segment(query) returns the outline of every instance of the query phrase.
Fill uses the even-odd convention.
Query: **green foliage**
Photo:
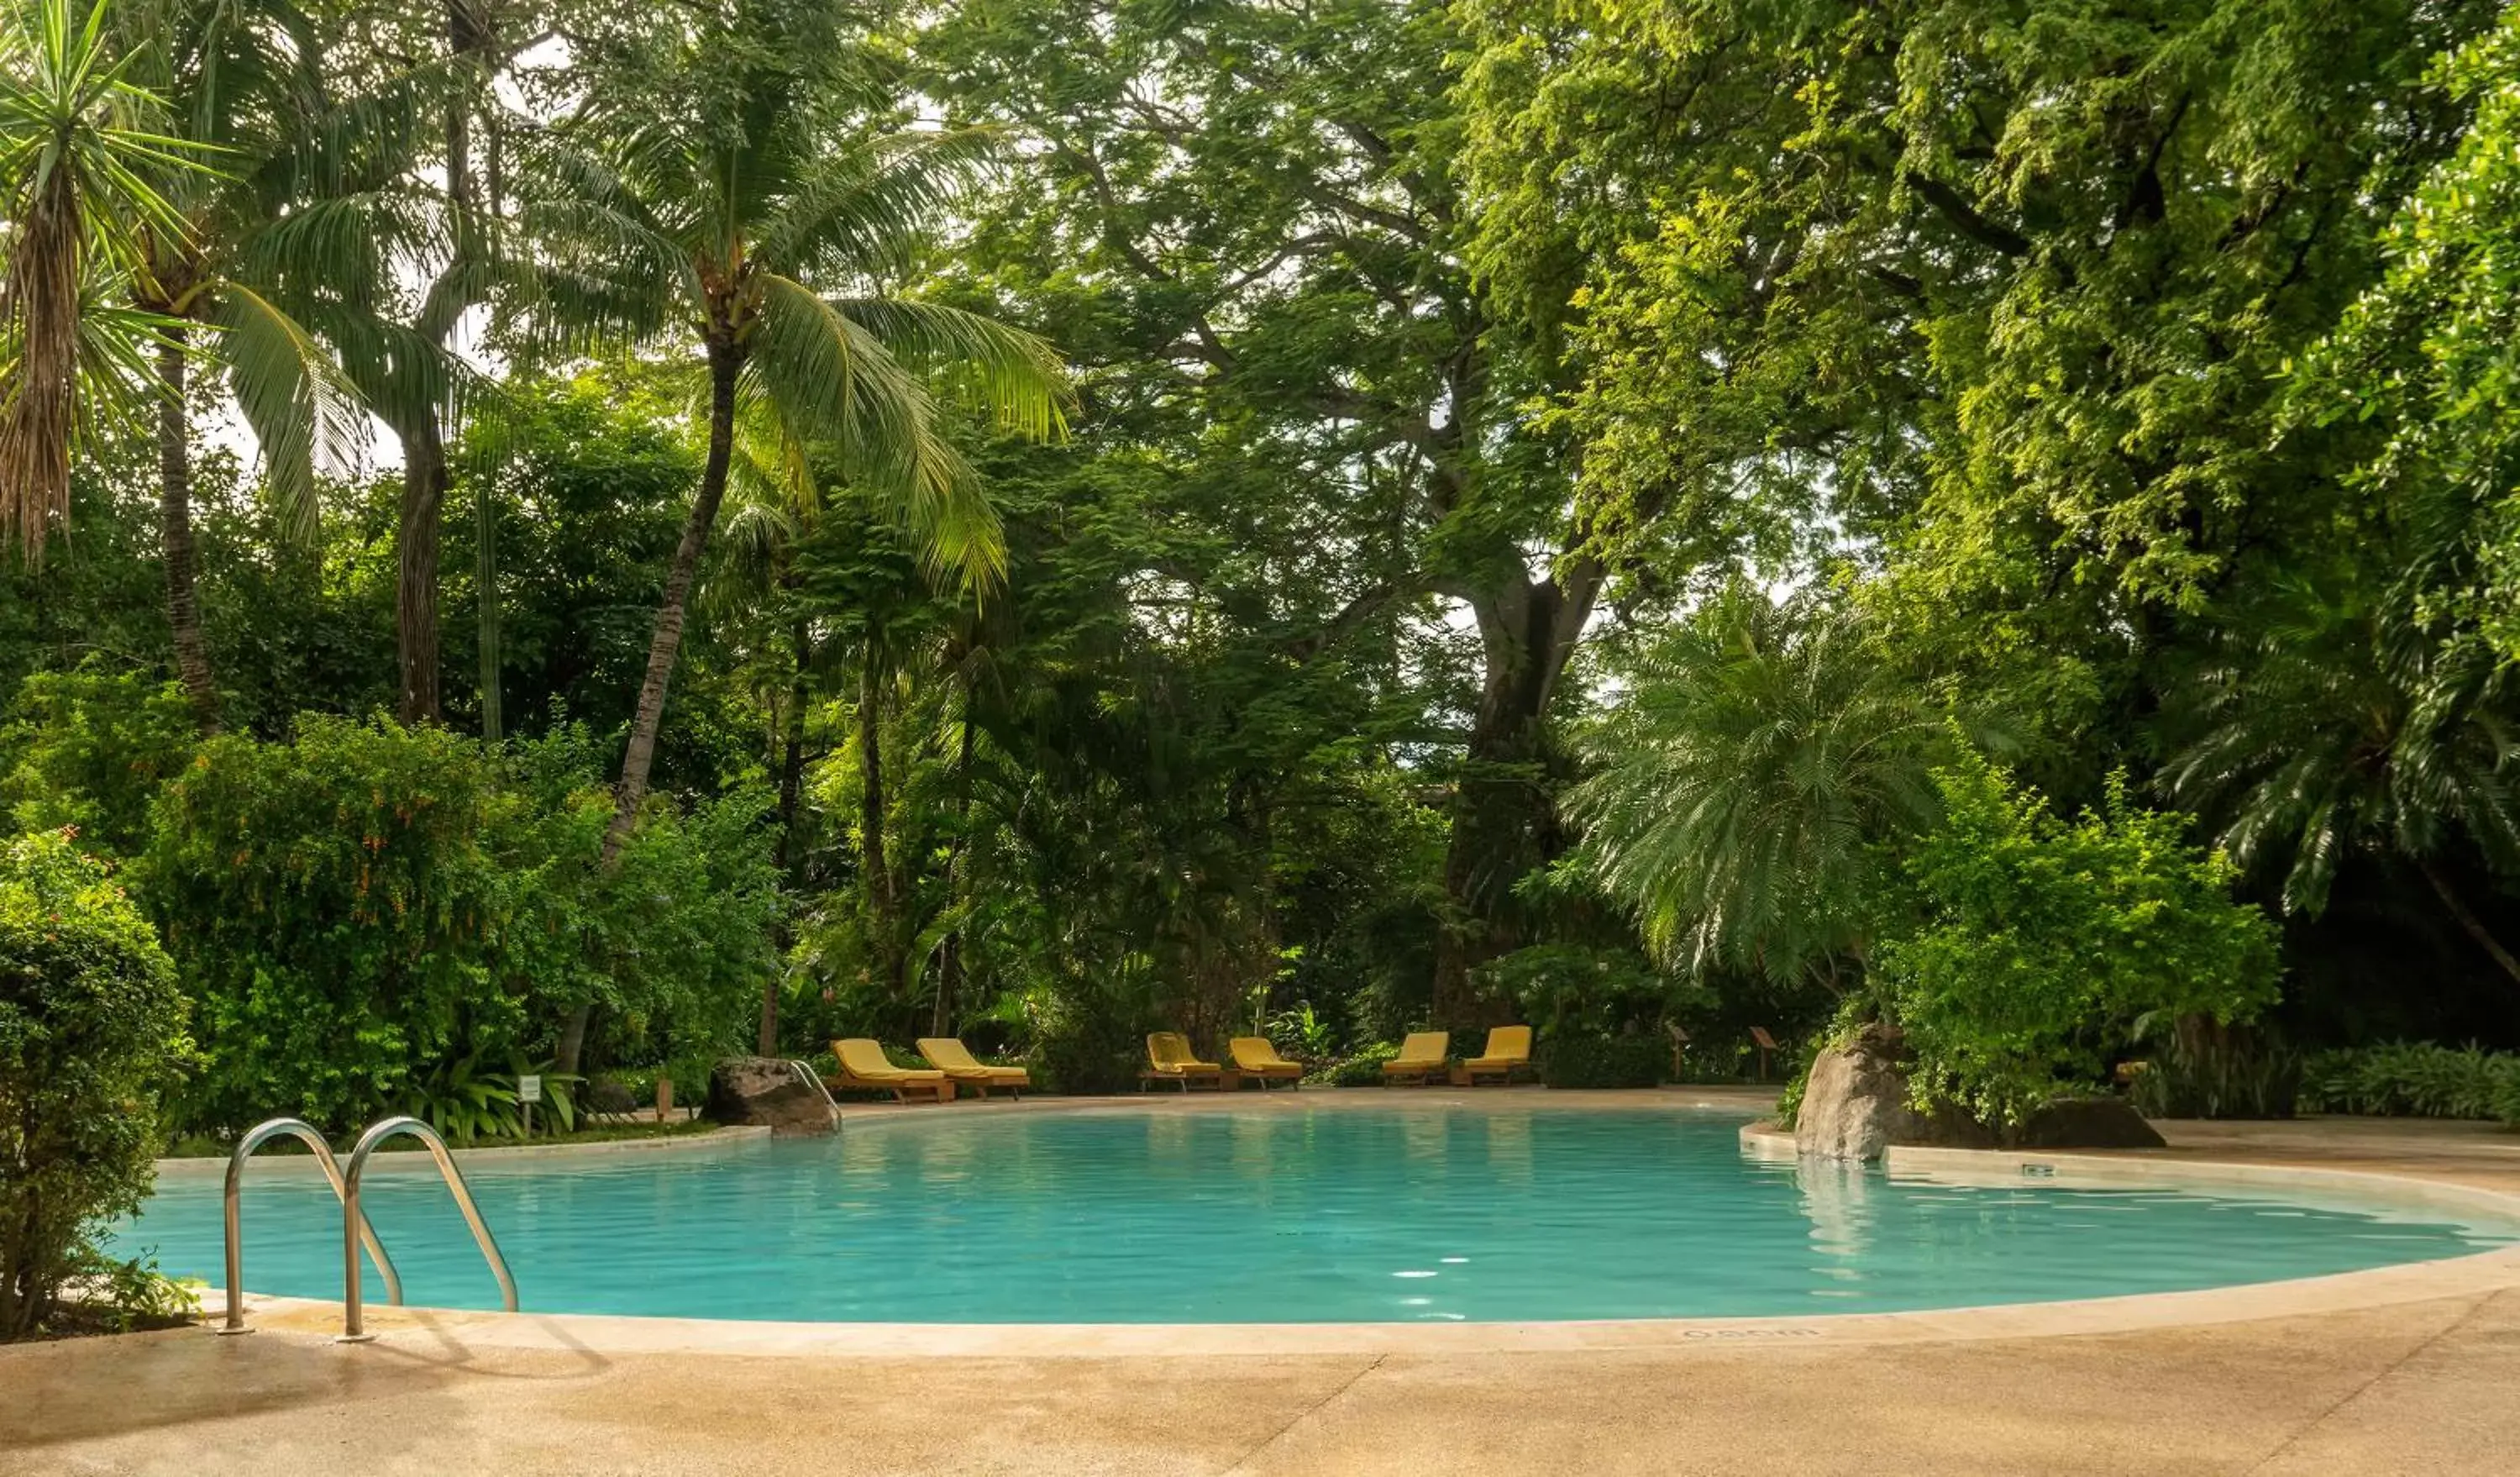
[[[0,753],[14,756],[14,765],[0,776],[0,806],[18,829],[76,828],[85,845],[122,856],[135,855],[147,839],[150,807],[161,785],[184,768],[198,745],[198,736],[179,687],[128,673],[107,673],[84,667],[71,673],[33,673],[20,690],[9,722],[0,729]]]
[[[104,865],[77,853],[65,833],[29,833],[0,843],[0,1342],[37,1330],[55,1314],[67,1280],[107,1268],[89,1243],[108,1224],[136,1210],[153,1183],[152,1161],[163,1140],[160,1097],[194,1058],[174,967],[150,928]],[[109,1280],[109,1296],[145,1292],[156,1285],[135,1269]]]
[[[1394,1042],[1379,1042],[1363,1047],[1335,1063],[1326,1074],[1328,1084],[1339,1087],[1360,1087],[1380,1085],[1383,1081],[1382,1065],[1398,1057],[1399,1044]]]
[[[531,858],[512,853],[521,808],[475,746],[442,730],[309,717],[293,743],[263,743],[238,735],[213,739],[165,796],[162,822],[139,869],[140,885],[200,1006],[199,1031],[211,1064],[179,1097],[186,1126],[232,1131],[278,1112],[292,1112],[329,1129],[353,1127],[398,1107],[428,1062],[485,1047],[504,1052],[527,1027],[514,944],[538,952],[551,947],[533,914],[550,892]]]
[[[1652,1032],[1659,1040],[1664,1021],[1708,1000],[1709,991],[1655,968],[1632,949],[1545,943],[1507,954],[1481,967],[1485,984],[1494,996],[1513,1003],[1519,1020],[1534,1025],[1543,1039],[1562,1035],[1607,1039],[1639,1031]]]
[[[1272,1017],[1266,1034],[1285,1054],[1308,1064],[1328,1060],[1335,1054],[1338,1035],[1334,1022],[1317,1010],[1308,1000]]]
[[[308,717],[288,744],[229,736],[213,740],[169,791],[138,876],[201,1005],[201,1032],[213,1063],[178,1099],[185,1126],[226,1132],[282,1110],[340,1129],[412,1105],[440,1112],[461,1132],[499,1131],[506,1084],[478,1075],[476,1063],[546,1054],[562,1003],[595,998],[609,1007],[624,1052],[732,1046],[769,962],[765,939],[778,903],[748,804],[739,797],[699,808],[687,818],[653,806],[609,877],[595,865],[609,808],[581,766],[589,740],[571,732],[519,747],[516,760],[440,729]]]
[[[2326,1111],[2374,1115],[2494,1119],[2520,1129],[2520,1054],[2490,1052],[2473,1045],[2457,1050],[2428,1044],[2397,1043],[2324,1052],[2311,1055],[2302,1072],[2302,1105]]]
[[[2131,1085],[2130,1099],[2146,1118],[2264,1119],[2292,1117],[2302,1089],[2304,1058],[2267,1026],[2226,1024],[2207,1017],[2158,1014],[2138,1020],[2135,1037],[2149,1052]]]
[[[2315,425],[2350,419],[2374,424],[2387,436],[2360,471],[2389,502],[2392,525],[2412,543],[2402,592],[2420,612],[2459,639],[2481,639],[2507,658],[2520,654],[2520,501],[2513,490],[2520,462],[2520,11],[2506,7],[2494,27],[2440,60],[2433,79],[2476,110],[2455,147],[2402,203],[2382,239],[2387,268],[2298,367],[2296,414]]]
[[[1926,768],[1949,735],[1916,685],[1902,679],[1851,610],[1809,600],[1780,605],[1757,590],[1734,587],[1660,638],[1626,669],[1632,691],[1589,740],[1600,771],[1568,795],[1568,810],[1587,829],[1567,864],[1634,912],[1648,944],[1677,966],[1700,973],[1719,967],[1763,971],[1774,979],[1833,978],[1862,961],[1884,842],[1931,825],[1937,807]]]
[[[1647,1088],[1660,1085],[1670,1076],[1671,1049],[1667,1038],[1640,1033],[1613,1035],[1574,1029],[1548,1038],[1538,1057],[1542,1079],[1552,1088]]]
[[[2273,925],[2259,909],[2229,900],[2230,864],[2183,843],[2186,817],[2138,809],[2115,781],[2104,809],[2065,824],[2049,815],[2045,798],[1973,754],[1935,772],[1946,819],[1902,860],[1902,922],[1880,942],[1873,972],[1880,998],[1915,1052],[1918,1105],[1957,1104],[1999,1131],[2018,1126],[2036,1106],[2062,1091],[2102,1082],[2138,1019],[2154,1011],[2246,1021],[2275,999],[2278,968]]]

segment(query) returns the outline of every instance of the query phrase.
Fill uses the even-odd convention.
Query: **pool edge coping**
[[[931,1323],[793,1321],[379,1307],[366,1310],[370,1328],[391,1342],[417,1337],[505,1349],[629,1355],[1062,1358],[1535,1353],[1732,1347],[1748,1344],[1888,1344],[2120,1333],[2346,1312],[2520,1288],[2520,1243],[2457,1256],[2309,1277],[2183,1291],[1912,1311],[1778,1317],[1475,1322],[1156,1323]],[[2017,1179],[2027,1167],[2108,1184],[2165,1180],[2320,1186],[2396,1201],[2454,1205],[2520,1222],[2520,1194],[2418,1173],[2256,1162],[2213,1154],[2175,1160],[2106,1153],[1894,1147],[1884,1156],[1887,1173],[1960,1183]],[[256,1327],[319,1336],[338,1327],[338,1301],[260,1295],[247,1291]],[[686,1137],[491,1152],[506,1158],[541,1154],[558,1157],[606,1148],[756,1141],[766,1129]],[[1743,1151],[1771,1160],[1793,1158],[1791,1136],[1759,1118],[1739,1130]],[[224,1311],[224,1292],[205,1292],[205,1312]]]

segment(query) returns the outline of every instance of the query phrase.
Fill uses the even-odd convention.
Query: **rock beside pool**
[[[775,1136],[819,1135],[837,1131],[839,1115],[818,1085],[809,1085],[788,1060],[750,1056],[722,1059],[712,1067],[703,1116],[712,1121],[735,1126],[767,1126]]]
[[[1924,1141],[1928,1125],[1911,1106],[1900,1038],[1896,1032],[1876,1024],[1867,1026],[1847,1045],[1821,1052],[1813,1063],[1796,1120],[1795,1142],[1800,1155],[1858,1161],[1877,1160],[1889,1144]]]
[[[2086,1148],[2149,1148],[2166,1146],[2166,1140],[2124,1098],[2110,1097],[2054,1099],[2031,1113],[2011,1141],[2012,1147],[2053,1149]]]
[[[1795,1144],[1801,1156],[1863,1162],[1879,1159],[1888,1146],[2056,1149],[2162,1147],[2166,1141],[2125,1098],[2110,1097],[2058,1098],[2036,1109],[2008,1139],[1956,1110],[1924,1115],[1911,1106],[1906,1052],[1899,1032],[1876,1023],[1868,1025],[1848,1044],[1821,1052],[1813,1063],[1796,1120]]]

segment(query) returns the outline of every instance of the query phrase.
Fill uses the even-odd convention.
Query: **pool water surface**
[[[770,1320],[1012,1323],[1124,1322],[1508,1321],[1883,1312],[2182,1290],[2363,1270],[2510,1245],[2520,1230],[2452,1211],[2333,1199],[2294,1204],[2259,1186],[2075,1187],[2029,1179],[1991,1189],[1887,1178],[1879,1171],[1759,1161],[1741,1154],[1738,1116],[1693,1111],[1417,1106],[1308,1109],[1280,1100],[1258,1110],[920,1114],[855,1121],[835,1139],[466,1163],[465,1173],[512,1266],[525,1311]],[[497,1288],[425,1155],[383,1155],[371,1165],[363,1198],[415,1306],[497,1308]],[[340,1211],[320,1177],[259,1162],[245,1193],[246,1285],[261,1293],[339,1298]],[[222,1281],[219,1177],[171,1175],[116,1242],[123,1253],[153,1248],[167,1273]],[[382,1304],[382,1284],[370,1268],[366,1297]]]

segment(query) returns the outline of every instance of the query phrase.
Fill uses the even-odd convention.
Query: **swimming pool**
[[[2242,1186],[2091,1188],[2028,1179],[1992,1188],[1889,1179],[1877,1171],[1745,1159],[1736,1116],[1699,1111],[1420,1105],[1308,1107],[1282,1099],[1246,1108],[911,1114],[853,1121],[840,1137],[580,1157],[473,1157],[465,1172],[512,1265],[526,1311],[768,1320],[1017,1323],[1514,1321],[1883,1312],[2192,1289],[2370,1269],[2513,1244],[2520,1227],[2437,1208],[2404,1209],[2321,1195],[2312,1204]],[[497,1288],[424,1155],[386,1155],[370,1167],[365,1202],[416,1306],[496,1308]],[[261,1293],[339,1298],[340,1211],[319,1177],[263,1162],[248,1175],[246,1284]],[[220,1184],[216,1175],[168,1175],[120,1248],[155,1248],[165,1272],[221,1281]],[[366,1297],[384,1298],[372,1269]]]

